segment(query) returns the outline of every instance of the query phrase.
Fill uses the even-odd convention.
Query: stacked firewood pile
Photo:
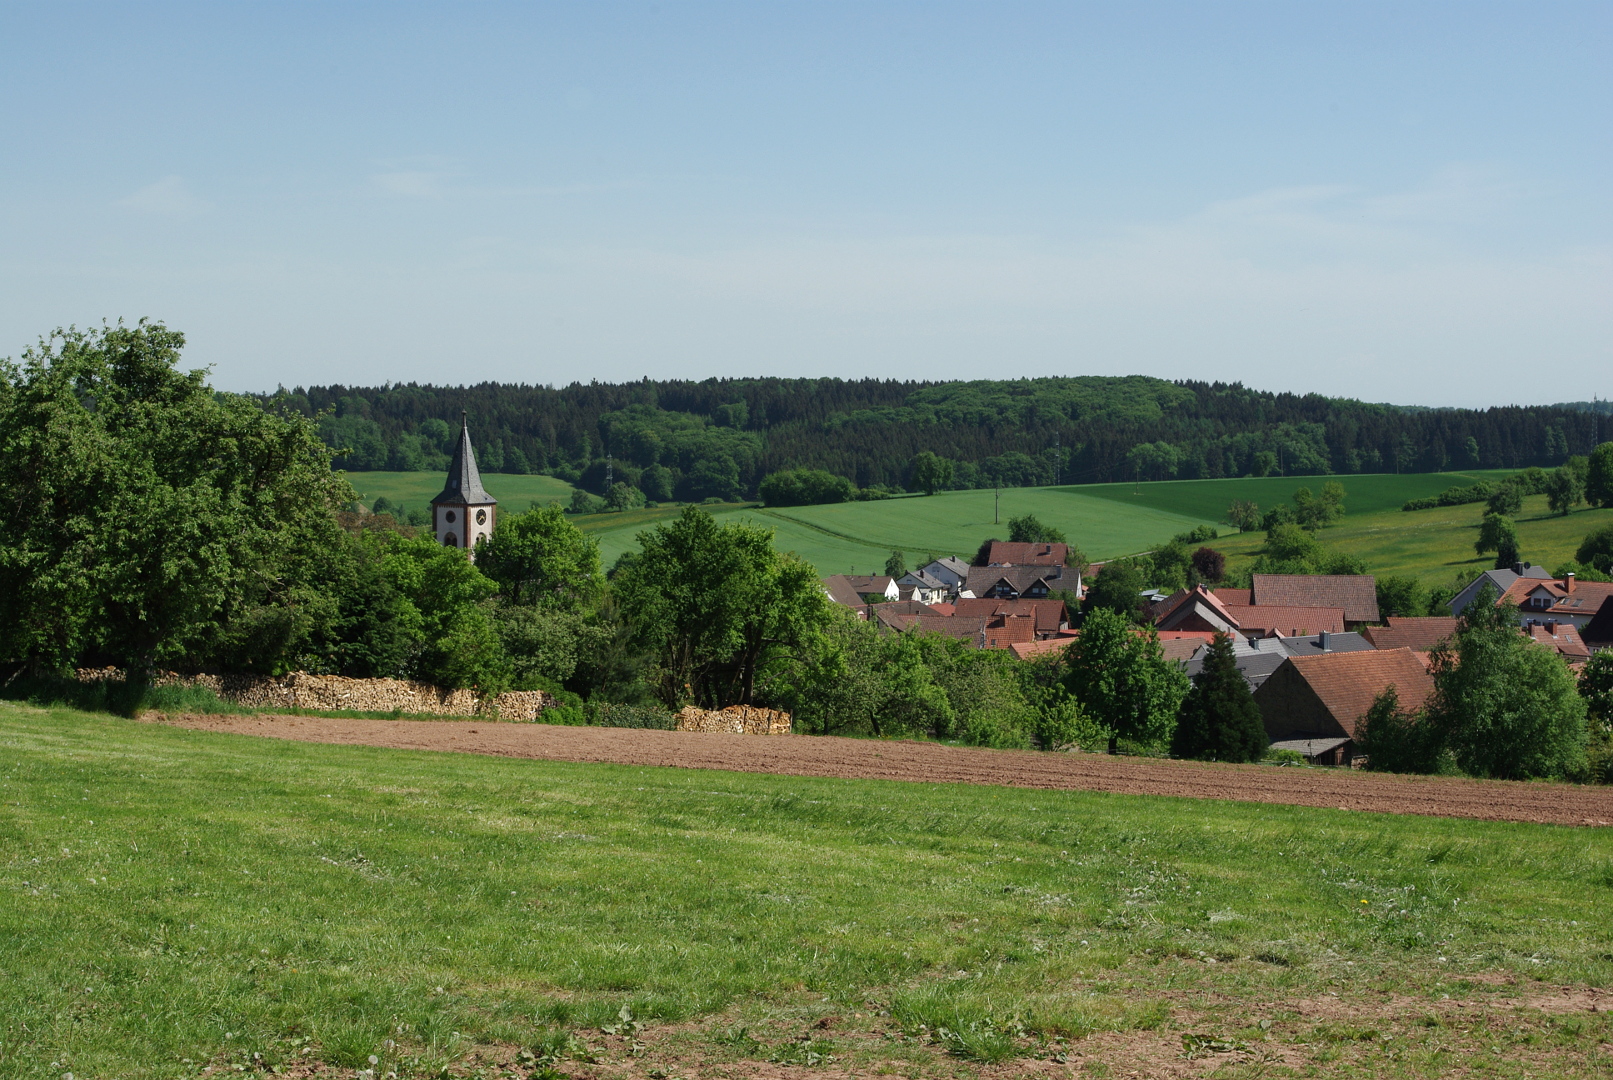
[[[758,707],[736,705],[720,710],[703,710],[690,706],[681,710],[677,717],[677,731],[771,735],[792,733],[792,719],[790,713]]]
[[[502,720],[531,721],[557,702],[544,691],[510,691],[485,700],[469,689],[449,690],[422,682],[388,679],[361,679],[297,672],[282,676],[201,674],[187,677],[172,672],[158,672],[152,683],[159,686],[200,686],[212,691],[221,699],[251,708],[309,709],[323,711],[397,712],[422,715],[495,716]],[[80,681],[122,681],[123,673],[115,668],[78,670]]]

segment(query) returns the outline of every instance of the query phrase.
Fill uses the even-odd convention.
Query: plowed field
[[[786,775],[895,780],[926,783],[963,783],[1246,801],[1366,811],[1587,826],[1613,826],[1613,788],[1373,774],[1344,770],[1210,764],[1089,754],[1059,754],[957,747],[921,742],[797,736],[745,736],[605,728],[475,722],[312,718],[276,715],[148,715],[145,719],[197,729],[315,742],[580,762],[725,770]]]

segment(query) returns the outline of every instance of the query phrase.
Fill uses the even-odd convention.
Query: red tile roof
[[[1345,631],[1346,611],[1338,607],[1285,606],[1260,605],[1251,607],[1228,606],[1226,610],[1235,618],[1240,631],[1246,635],[1261,632],[1273,632],[1287,637],[1305,636],[1322,632],[1341,633]]]
[[[919,615],[900,616],[906,628],[923,632],[936,633],[970,642],[976,648],[983,647],[987,620],[983,618],[962,618],[954,616]]]
[[[1560,623],[1551,628],[1541,625],[1533,625],[1527,629],[1532,640],[1556,651],[1566,659],[1572,661],[1588,660],[1591,653],[1578,632],[1571,624]]]
[[[1073,642],[1074,638],[1055,638],[1047,640],[1015,643],[1008,646],[1009,650],[1017,659],[1027,660],[1046,655],[1061,652],[1069,647]]]
[[[1362,635],[1378,649],[1410,648],[1414,651],[1427,652],[1455,633],[1458,621],[1455,617],[1447,616],[1413,617],[1391,617],[1387,619],[1388,627],[1368,627]]]
[[[1343,609],[1346,621],[1376,623],[1380,617],[1377,603],[1375,578],[1371,575],[1279,575],[1257,574],[1252,577],[1252,597],[1254,607],[1281,606]]]
[[[985,647],[990,648],[1006,648],[1011,645],[1026,643],[1036,639],[1036,628],[1032,619],[1028,617],[1007,616],[990,619],[985,626]]]
[[[1061,600],[1047,599],[1025,599],[1009,600],[986,597],[982,598],[961,598],[952,605],[956,614],[961,616],[1010,617],[1024,617],[1032,620],[1038,633],[1051,633],[1057,631],[1061,623],[1068,623],[1069,617],[1065,604]]]
[[[1253,589],[1215,588],[1212,595],[1224,605],[1243,606],[1253,606]]]
[[[1417,656],[1409,648],[1392,650],[1331,653],[1291,657],[1286,661],[1308,685],[1343,728],[1353,736],[1358,722],[1370,708],[1375,698],[1389,685],[1395,685],[1401,708],[1409,710],[1420,709],[1434,692],[1433,679]]]
[[[1581,616],[1597,612],[1606,599],[1613,596],[1613,584],[1576,581],[1571,592],[1567,590],[1565,581],[1556,579],[1539,579],[1519,578],[1504,592],[1497,602],[1511,601],[1523,612],[1530,615],[1551,614],[1571,614]],[[1550,601],[1549,606],[1534,606],[1530,601],[1533,594]]]
[[[1068,544],[1029,543],[1005,541],[993,541],[988,552],[987,563],[993,565],[1016,565],[1065,566],[1068,555]]]

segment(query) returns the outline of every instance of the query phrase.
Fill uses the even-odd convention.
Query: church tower
[[[435,536],[445,546],[462,548],[472,553],[477,540],[491,535],[495,524],[496,500],[482,487],[468,431],[468,421],[462,413],[462,431],[454,452],[445,486],[442,492],[431,501]]]

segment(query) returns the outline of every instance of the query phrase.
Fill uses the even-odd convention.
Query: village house
[[[1028,599],[1000,599],[988,597],[984,598],[961,598],[953,605],[958,616],[983,616],[989,619],[1022,619],[1033,629],[1030,640],[1044,639],[1069,629],[1069,613],[1063,601],[1055,599],[1032,600]]]
[[[1387,626],[1367,628],[1362,634],[1377,649],[1408,648],[1419,653],[1426,653],[1454,637],[1459,622],[1455,617],[1439,616],[1413,617],[1390,616],[1386,620]]]
[[[914,600],[925,603],[945,602],[952,597],[953,591],[944,580],[923,570],[908,572],[896,582],[901,600]]]
[[[887,575],[832,575],[822,579],[822,585],[828,597],[834,602],[857,610],[860,617],[866,618],[868,604],[901,599],[899,589],[894,578]]]
[[[1345,623],[1358,625],[1379,623],[1380,619],[1376,593],[1376,581],[1374,575],[1292,575],[1254,574],[1251,579],[1252,585],[1247,606],[1325,609],[1342,609]],[[1223,603],[1236,603],[1224,597]],[[1313,631],[1329,628],[1318,626]]]
[[[1606,599],[1613,596],[1613,583],[1578,582],[1574,573],[1568,573],[1563,578],[1542,580],[1521,578],[1513,583],[1498,599],[1498,603],[1516,604],[1520,624],[1524,627],[1569,625],[1577,629],[1589,624]]]
[[[1253,694],[1274,748],[1296,749],[1318,764],[1349,765],[1355,759],[1357,727],[1379,694],[1390,685],[1395,686],[1402,709],[1419,710],[1433,693],[1434,683],[1422,661],[1410,649],[1326,653],[1287,657]]]
[[[1307,656],[1327,653],[1370,651],[1375,647],[1360,634],[1323,632],[1314,635],[1286,637],[1280,636],[1245,638],[1238,634],[1232,637],[1235,664],[1252,691],[1256,689],[1291,656]],[[1208,651],[1207,646],[1199,646],[1191,655],[1183,669],[1195,681],[1202,670]]]
[[[1525,627],[1525,631],[1535,643],[1554,650],[1573,667],[1587,662],[1592,654],[1575,627],[1570,624],[1547,621]]]
[[[954,598],[964,584],[970,568],[968,562],[955,556],[948,556],[934,560],[919,568],[919,572],[942,583]]]
[[[1006,599],[1041,599],[1049,597],[1056,590],[1076,591],[1070,586],[1079,584],[1079,578],[1067,584],[1064,579],[1064,568],[1060,566],[1037,565],[1033,566],[971,566],[959,597]]]
[[[1447,606],[1452,616],[1460,616],[1475,599],[1487,584],[1494,589],[1498,596],[1504,595],[1521,577],[1536,580],[1552,580],[1552,576],[1546,569],[1527,562],[1518,562],[1510,568],[1498,568],[1481,573],[1452,599]]]
[[[1033,543],[993,540],[989,543],[986,564],[993,566],[1066,566],[1068,559],[1068,545],[1063,543]]]

